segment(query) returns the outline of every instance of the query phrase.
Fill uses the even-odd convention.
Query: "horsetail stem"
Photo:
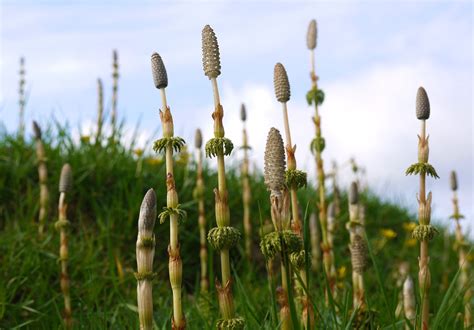
[[[96,137],[95,141],[96,145],[100,144],[102,136],[103,120],[104,105],[103,96],[103,87],[102,80],[99,78],[97,81],[98,104],[97,113],[97,128]]]
[[[264,180],[268,191],[270,191],[271,213],[271,217],[275,231],[271,232],[264,236],[261,242],[262,251],[268,260],[272,260],[275,255],[265,255],[265,251],[276,251],[273,253],[279,253],[281,258],[281,272],[282,286],[277,289],[277,299],[280,306],[280,315],[281,329],[292,329],[288,297],[288,290],[292,289],[288,284],[290,280],[290,271],[287,267],[284,261],[288,258],[287,250],[284,245],[283,235],[295,234],[290,231],[290,222],[288,197],[288,193],[285,182],[285,152],[282,138],[279,131],[275,128],[271,128],[268,134],[265,150],[264,159]],[[280,236],[274,236],[275,233]]]
[[[42,138],[42,134],[40,126],[38,125],[36,121],[33,121],[33,130],[35,135],[36,153],[38,165],[38,173],[40,188],[40,196],[39,201],[40,207],[38,219],[38,232],[40,237],[44,234],[44,230],[46,219],[48,212],[49,197],[49,193],[47,183],[47,169],[46,162],[47,160],[43,143]]]
[[[141,204],[138,222],[138,233],[136,245],[137,272],[135,276],[137,280],[137,299],[140,327],[141,330],[149,330],[153,329],[153,308],[152,281],[154,277],[153,268],[153,262],[155,251],[155,237],[153,231],[157,212],[156,207],[156,195],[153,189],[149,189],[145,195]]]
[[[353,291],[353,301],[354,309],[361,311],[365,309],[365,292],[363,280],[363,273],[367,265],[368,252],[366,243],[364,239],[364,231],[363,224],[360,218],[360,208],[358,187],[356,182],[352,182],[349,191],[349,221],[346,225],[350,235],[350,244],[349,246],[351,254]]]
[[[118,51],[114,49],[113,54],[113,68],[112,77],[113,81],[112,94],[112,107],[111,118],[112,132],[113,136],[115,135],[117,127],[116,128],[117,122],[117,113],[118,91],[119,69],[118,55]]]
[[[232,142],[226,138],[222,119],[224,115],[224,111],[220,101],[218,87],[216,78],[220,75],[221,70],[219,48],[216,35],[210,26],[206,25],[202,31],[202,60],[204,73],[211,81],[213,92],[215,109],[212,115],[214,122],[214,138],[208,141],[206,145],[206,155],[209,157],[217,157],[218,172],[218,188],[214,189],[215,199],[215,210],[217,227],[211,229],[208,235],[208,241],[214,248],[220,250],[221,268],[221,283],[217,282],[218,296],[221,315],[222,319],[217,322],[217,328],[222,329],[242,329],[245,324],[244,319],[235,315],[231,285],[232,281],[230,269],[229,249],[236,245],[240,237],[240,232],[236,229],[230,226],[230,212],[228,204],[228,193],[226,183],[224,155],[230,155],[233,148]]]
[[[410,329],[414,328],[415,324],[416,312],[416,306],[414,290],[414,284],[412,278],[408,275],[405,280],[403,284],[403,306],[405,317],[408,321],[410,323],[406,325],[406,329]]]
[[[72,190],[72,172],[70,164],[66,164],[62,167],[59,184],[59,190],[60,194],[58,208],[59,214],[59,218],[55,225],[60,234],[60,244],[59,257],[61,268],[60,284],[64,300],[64,309],[63,316],[64,326],[69,329],[72,328],[72,316],[70,290],[70,281],[67,268],[68,268],[68,239],[67,230],[70,224],[70,223],[67,219],[67,205],[66,200],[67,194]]]
[[[182,262],[180,254],[180,247],[178,237],[178,225],[179,217],[184,214],[178,203],[178,196],[175,185],[173,166],[173,151],[180,151],[185,142],[181,137],[174,137],[174,128],[172,115],[167,102],[165,89],[168,85],[168,79],[165,67],[161,57],[158,53],[153,53],[151,57],[152,74],[155,86],[161,91],[162,109],[159,113],[162,125],[163,137],[155,142],[154,146],[154,150],[158,152],[165,152],[166,162],[166,168],[167,206],[160,214],[161,223],[165,218],[169,217],[170,221],[170,243],[168,247],[169,261],[169,276],[173,297],[173,310],[172,325],[173,329],[183,329],[187,326],[182,309]]]
[[[18,103],[19,107],[19,134],[20,138],[24,138],[25,125],[24,114],[26,103],[26,99],[25,90],[26,80],[25,61],[24,57],[20,58],[19,81],[19,87],[18,91],[19,95]]]
[[[468,245],[465,241],[460,222],[464,217],[459,210],[459,203],[457,194],[458,184],[457,176],[455,171],[452,171],[450,178],[450,185],[453,192],[453,196],[452,200],[453,206],[453,213],[451,217],[455,222],[456,227],[455,232],[455,239],[454,250],[457,250],[458,254],[458,262],[460,270],[459,282],[460,290],[464,292],[463,302],[464,304],[464,327],[467,329],[472,323],[472,311],[471,300],[473,293],[472,293],[470,277],[469,261],[467,257],[466,246]]]
[[[324,102],[324,92],[318,88],[317,82],[319,78],[316,74],[315,65],[314,53],[317,43],[317,24],[315,20],[311,20],[309,24],[307,36],[307,45],[310,52],[310,75],[312,86],[306,97],[309,105],[314,104],[315,110],[315,114],[313,120],[315,127],[315,137],[312,142],[310,148],[315,157],[319,198],[316,206],[319,211],[319,218],[321,225],[322,245],[324,268],[328,278],[329,286],[329,290],[334,293],[336,282],[335,274],[331,269],[335,269],[331,255],[332,246],[328,243],[328,231],[326,203],[325,178],[324,165],[322,154],[325,147],[325,140],[322,135],[321,124],[321,117],[319,113],[319,106]]]
[[[206,231],[207,226],[206,223],[205,209],[204,192],[205,191],[204,184],[203,176],[202,153],[202,134],[200,129],[197,129],[195,135],[195,146],[197,153],[197,171],[196,186],[194,192],[194,197],[198,204],[198,209],[199,215],[198,219],[200,235],[200,251],[201,273],[201,289],[203,292],[207,292],[209,287],[209,283],[207,275],[207,254]]]
[[[292,228],[296,233],[302,237],[302,229],[299,211],[297,192],[298,188],[306,186],[306,173],[298,170],[295,157],[296,145],[292,145],[291,135],[287,107],[287,102],[289,101],[291,94],[288,76],[285,67],[280,63],[276,63],[274,70],[274,83],[275,95],[278,101],[282,103],[286,142],[286,150],[288,169],[286,173],[286,183],[290,191],[292,215]],[[306,328],[311,328],[312,324],[307,324],[308,314],[311,321],[314,318],[313,313],[306,290],[302,290],[304,291],[302,299],[303,303],[302,320]],[[299,267],[299,271],[303,286],[307,289],[309,277],[304,267]]]
[[[248,151],[250,148],[248,144],[248,139],[246,125],[247,114],[245,105],[243,103],[241,106],[241,119],[243,123],[243,141],[242,148],[244,152],[244,157],[241,169],[242,184],[242,188],[243,212],[244,210],[243,220],[245,248],[245,252],[246,256],[249,261],[251,260],[252,230],[250,218],[251,200],[251,191],[249,179],[249,162]]]
[[[419,223],[413,232],[413,236],[420,241],[419,273],[418,276],[422,306],[421,312],[422,330],[429,329],[429,292],[431,285],[431,276],[429,268],[429,261],[428,242],[433,238],[437,231],[430,223],[431,215],[431,202],[432,198],[431,191],[427,196],[425,184],[427,174],[435,178],[439,178],[433,166],[428,163],[429,153],[429,145],[428,141],[429,137],[426,136],[426,121],[430,115],[430,103],[426,92],[424,88],[420,87],[417,92],[416,101],[416,116],[421,122],[421,134],[417,136],[419,140],[418,147],[418,162],[412,165],[406,170],[406,174],[420,174],[419,193],[417,197],[419,205],[419,214],[418,212]]]

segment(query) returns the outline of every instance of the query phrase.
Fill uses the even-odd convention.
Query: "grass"
[[[141,176],[136,176],[137,159],[133,146],[106,142],[101,146],[84,142],[74,143],[69,128],[56,123],[43,131],[49,174],[50,202],[44,237],[38,239],[37,228],[38,198],[39,192],[34,141],[28,137],[23,139],[0,128],[0,268],[0,329],[52,329],[61,327],[63,302],[59,283],[58,236],[54,229],[57,214],[55,203],[58,199],[57,187],[62,163],[69,162],[74,170],[74,188],[70,193],[68,213],[71,220],[69,247],[69,266],[73,315],[77,329],[138,328],[136,281],[133,274],[136,269],[135,248],[138,214],[142,198],[149,188],[154,188],[158,197],[158,212],[164,207],[165,185],[165,163],[151,152],[151,145],[146,149]],[[405,323],[404,319],[393,319],[398,293],[393,275],[397,270],[397,261],[408,260],[414,279],[418,269],[416,248],[409,247],[410,235],[402,224],[416,218],[402,207],[385,202],[369,192],[361,196],[367,208],[366,232],[370,245],[370,255],[378,267],[371,264],[365,275],[366,292],[371,308],[376,310],[374,319],[370,321],[373,327],[402,329]],[[264,261],[259,251],[258,238],[260,223],[269,216],[268,194],[263,183],[263,177],[258,173],[251,176],[253,226],[255,235],[252,248],[254,257],[252,264],[245,262],[243,240],[231,253],[233,285],[236,313],[245,318],[247,329],[275,329],[278,325],[274,286],[270,290]],[[188,329],[213,329],[219,313],[213,282],[219,268],[218,252],[209,250],[211,303],[209,315],[203,315],[198,308],[199,276],[199,234],[197,204],[192,197],[196,174],[194,163],[184,164],[178,156],[174,174],[183,208],[189,215],[180,226],[180,238],[183,261],[183,308]],[[335,234],[335,252],[339,267],[337,282],[341,295],[327,307],[324,303],[327,279],[322,271],[310,274],[309,292],[315,307],[316,324],[317,328],[350,329],[355,317],[351,307],[350,253],[347,247],[349,237],[344,225],[348,220],[347,199],[343,193],[341,203],[343,207]],[[432,329],[462,329],[462,319],[456,315],[463,311],[462,294],[457,290],[456,277],[458,269],[456,252],[449,250],[445,265],[442,257],[444,252],[443,229],[438,226],[441,233],[430,245],[431,265],[443,265],[432,268],[431,317]],[[154,269],[157,273],[153,288],[154,320],[158,329],[169,329],[171,325],[172,305],[168,276],[167,250],[169,223],[155,227],[156,245]],[[242,230],[243,213],[241,183],[237,168],[228,167],[226,173],[232,224]],[[206,185],[205,197],[208,229],[214,225],[214,197],[211,188],[217,186],[217,174],[205,164],[203,174]],[[309,187],[298,192],[301,205],[309,205],[306,214],[314,212],[316,192]],[[388,238],[381,235],[381,229],[392,229],[397,237]],[[448,272],[449,285],[443,288],[443,271]],[[117,259],[122,267],[122,273],[117,266]]]

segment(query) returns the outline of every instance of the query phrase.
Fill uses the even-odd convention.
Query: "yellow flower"
[[[142,150],[144,149],[138,148],[134,150],[135,155],[139,157],[140,157],[142,156],[144,151]]]
[[[162,163],[163,163],[163,159],[161,158],[147,158],[146,161],[147,164],[152,165],[158,165]]]
[[[397,234],[394,230],[390,229],[381,229],[380,232],[384,237],[388,239],[392,239],[396,237],[397,235]]]
[[[410,238],[405,241],[405,246],[409,247],[413,247],[417,245],[417,240],[414,238]]]
[[[342,266],[338,268],[337,273],[338,278],[341,279],[345,278],[346,274],[347,274],[347,270],[345,266]]]
[[[408,232],[412,232],[415,228],[417,224],[414,222],[404,222],[403,225],[402,224],[404,230]]]
[[[89,143],[90,139],[90,136],[88,135],[82,135],[80,138],[81,142],[84,143]]]

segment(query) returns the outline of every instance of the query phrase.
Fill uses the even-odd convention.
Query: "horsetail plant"
[[[328,243],[328,231],[326,203],[325,178],[324,165],[322,153],[325,148],[325,140],[322,135],[321,126],[321,117],[319,111],[319,107],[324,101],[325,94],[322,90],[318,88],[318,77],[315,70],[315,58],[314,54],[317,43],[317,24],[314,19],[309,22],[307,37],[307,46],[310,52],[310,76],[312,85],[311,90],[307,93],[306,98],[309,106],[314,104],[315,110],[315,114],[313,120],[315,127],[315,138],[312,140],[310,148],[315,157],[319,198],[317,205],[319,212],[319,219],[321,224],[322,242],[323,261],[325,273],[328,278],[330,292],[334,292],[336,281],[336,277],[333,271],[333,263],[331,251],[333,247]]]
[[[68,273],[68,260],[69,256],[68,247],[68,229],[71,223],[67,219],[67,204],[66,200],[67,194],[72,190],[72,170],[70,165],[66,163],[62,168],[59,183],[59,190],[60,194],[58,207],[59,217],[58,221],[55,224],[55,228],[60,232],[60,241],[59,260],[61,265],[60,286],[62,291],[64,302],[64,306],[63,319],[65,328],[69,329],[72,328],[72,316],[70,290],[70,281]]]
[[[207,275],[207,254],[206,231],[207,226],[206,221],[205,211],[204,190],[205,192],[203,176],[202,151],[202,134],[200,129],[197,129],[195,135],[195,146],[197,153],[197,169],[196,186],[194,190],[194,198],[198,204],[198,209],[199,217],[198,219],[200,235],[200,246],[201,278],[200,283],[202,292],[207,292],[209,287],[209,283]]]
[[[249,261],[251,260],[252,233],[252,229],[250,217],[251,201],[251,191],[249,179],[249,161],[248,152],[250,148],[248,144],[248,137],[247,133],[246,124],[247,114],[245,104],[241,104],[241,119],[243,123],[243,141],[242,148],[244,152],[244,157],[241,169],[243,209],[244,213],[243,218],[245,252],[246,256]]]
[[[361,312],[365,309],[366,305],[365,298],[365,293],[363,279],[363,273],[367,265],[368,251],[367,245],[364,238],[364,231],[363,224],[360,219],[358,186],[356,182],[352,182],[349,191],[349,221],[346,225],[350,235],[350,244],[349,246],[351,254],[352,273],[353,291],[353,304],[354,310]]]
[[[403,308],[405,316],[409,323],[406,325],[406,329],[413,329],[415,325],[416,311],[416,307],[414,289],[414,284],[412,278],[408,275],[405,280],[403,284]]]
[[[157,213],[156,206],[156,195],[154,189],[149,189],[145,195],[141,204],[138,222],[138,233],[136,246],[137,271],[135,274],[137,281],[137,301],[140,326],[140,330],[153,330],[153,307],[152,282],[155,275],[153,271],[153,262],[155,251],[155,237],[153,232]]]
[[[406,171],[406,175],[420,175],[419,193],[417,197],[419,205],[418,213],[419,223],[413,231],[413,237],[420,241],[419,273],[418,276],[421,300],[422,302],[421,314],[422,328],[424,330],[429,328],[429,290],[431,286],[431,276],[429,268],[429,251],[428,253],[429,242],[435,235],[438,231],[430,224],[431,216],[431,207],[432,195],[430,191],[427,196],[425,184],[427,175],[436,178],[440,178],[432,165],[428,163],[429,153],[429,136],[426,136],[426,121],[430,116],[430,105],[427,93],[423,87],[419,87],[416,98],[416,113],[417,119],[421,120],[421,135],[418,135],[418,162],[410,166]]]
[[[38,173],[40,188],[40,196],[39,203],[40,207],[38,219],[38,232],[41,237],[44,233],[44,228],[48,212],[49,194],[47,183],[47,169],[46,162],[47,160],[45,152],[44,145],[42,139],[42,132],[40,127],[35,120],[33,122],[33,129],[35,137],[36,151],[37,160],[38,164]]]
[[[202,49],[203,57],[202,59],[204,72],[211,82],[213,90],[214,102],[215,109],[212,115],[214,122],[214,137],[207,142],[205,148],[206,152],[206,156],[210,158],[217,157],[218,183],[218,188],[214,189],[215,199],[215,211],[217,227],[212,228],[208,234],[208,240],[210,245],[216,250],[220,250],[221,268],[221,282],[216,282],[220,310],[222,318],[217,322],[217,329],[243,329],[245,322],[243,318],[236,316],[231,286],[232,282],[230,267],[229,249],[236,246],[241,236],[240,232],[235,228],[230,226],[230,212],[228,204],[228,194],[226,181],[224,157],[231,154],[233,147],[232,141],[226,138],[222,119],[224,115],[223,108],[220,101],[217,79],[221,72],[220,56],[218,42],[215,34],[212,28],[207,24],[202,31]]]
[[[103,96],[103,86],[102,81],[99,77],[97,80],[98,106],[97,111],[97,129],[95,141],[96,145],[100,144],[102,136],[103,120],[104,105]]]
[[[264,162],[264,182],[270,192],[271,214],[274,230],[264,236],[260,244],[261,249],[263,254],[267,260],[272,260],[275,256],[279,255],[281,260],[281,272],[282,286],[277,289],[277,299],[280,306],[280,317],[281,329],[293,329],[292,322],[290,315],[290,305],[289,294],[292,289],[291,282],[289,256],[294,253],[299,254],[303,248],[302,240],[300,235],[291,230],[291,220],[289,194],[286,186],[285,177],[285,151],[282,138],[278,130],[272,127],[268,134],[265,151]]]
[[[167,205],[159,215],[161,224],[169,217],[170,221],[170,243],[168,247],[169,261],[169,277],[173,295],[173,306],[172,329],[184,329],[186,324],[182,308],[182,262],[180,254],[180,249],[178,237],[178,229],[179,219],[184,217],[185,213],[180,207],[177,194],[173,172],[173,152],[179,152],[185,144],[184,138],[174,136],[174,128],[172,115],[167,102],[165,89],[168,85],[168,79],[167,72],[161,57],[158,53],[153,53],[151,57],[151,66],[154,83],[156,88],[160,90],[163,110],[159,112],[162,125],[163,137],[155,142],[153,148],[156,152],[165,153],[166,163],[166,169]]]
[[[25,77],[26,73],[25,68],[25,61],[24,57],[20,58],[19,82],[19,90],[18,88],[19,96],[18,102],[19,106],[19,135],[23,140],[24,136],[25,126],[24,115],[26,103],[25,87],[26,81]]]
[[[288,116],[287,105],[291,95],[290,86],[286,70],[281,63],[276,63],[274,70],[274,83],[275,95],[278,101],[282,103],[284,124],[285,128],[287,163],[288,168],[285,174],[286,185],[289,189],[291,199],[292,221],[291,226],[295,233],[302,237],[302,229],[298,205],[297,190],[307,185],[307,178],[306,173],[297,169],[295,154],[296,146],[292,144],[291,135]],[[308,289],[308,275],[305,268],[306,259],[304,250],[292,255],[292,261],[296,269],[298,269],[302,282],[304,288]],[[313,324],[306,321],[314,319],[311,303],[307,294],[307,290],[303,290],[304,292],[302,299],[303,310],[301,315],[307,315],[310,317],[303,317],[303,322],[307,328],[311,328]]]
[[[465,241],[460,222],[464,217],[459,210],[459,203],[457,194],[458,184],[456,172],[452,170],[450,178],[450,184],[453,195],[452,201],[453,205],[453,213],[450,218],[455,221],[456,228],[455,231],[455,249],[458,253],[458,259],[460,271],[459,282],[460,290],[465,293],[463,299],[464,307],[464,327],[467,329],[472,323],[472,308],[471,303],[472,293],[469,269],[469,262],[467,256],[466,248],[470,245]]]
[[[117,118],[117,113],[118,91],[119,69],[118,54],[117,50],[113,50],[113,62],[112,66],[113,68],[112,77],[113,81],[112,92],[112,106],[111,117],[112,135],[114,136],[116,132]]]

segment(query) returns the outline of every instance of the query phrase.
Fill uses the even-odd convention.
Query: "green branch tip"
[[[321,153],[325,148],[325,139],[322,137],[316,137],[311,141],[310,148],[311,152],[314,154],[318,152]]]
[[[205,149],[206,153],[206,157],[210,158],[215,157],[219,155],[223,155],[227,156],[230,155],[234,147],[233,144],[230,139],[228,139],[224,137],[216,138],[217,137],[210,139],[206,144]]]
[[[407,175],[411,175],[426,174],[436,179],[440,178],[432,165],[428,163],[414,163],[416,164],[412,164],[406,171],[405,174]]]
[[[289,170],[286,170],[285,175],[285,180],[288,187],[293,188],[299,189],[307,186],[307,174],[304,172],[299,170],[293,169]]]
[[[178,218],[182,220],[182,219],[186,218],[186,211],[185,211],[180,208],[180,204],[179,204],[175,207],[163,207],[163,211],[159,214],[160,224],[162,224],[166,219],[166,218],[172,216],[170,215],[174,215],[178,216]]]
[[[239,330],[244,329],[245,325],[245,320],[241,317],[235,317],[237,318],[226,319],[222,319],[218,320],[216,324],[216,328],[220,330]]]
[[[301,251],[291,253],[290,255],[290,259],[292,266],[299,270],[303,268],[305,265],[306,255],[305,250],[299,250]]]
[[[67,229],[70,227],[70,222],[67,220],[59,220],[55,222],[54,226],[56,230]]]
[[[321,106],[324,101],[325,97],[325,94],[323,90],[319,89],[316,87],[315,87],[306,93],[306,99],[308,103],[308,105],[312,105],[314,103],[319,106],[320,104]]]
[[[151,272],[140,272],[142,273],[136,272],[134,274],[137,281],[143,281],[148,280],[146,281],[151,281],[156,277],[156,273],[154,273],[150,271]]]
[[[174,151],[175,152],[180,152],[182,148],[185,144],[185,140],[183,138],[179,137],[164,137],[154,142],[153,149],[155,152],[160,153],[166,151],[166,147],[171,147]]]
[[[241,234],[239,230],[233,227],[229,226],[225,226],[223,227],[215,227],[210,230],[207,237],[209,244],[216,250],[221,251],[219,250],[230,249],[237,245],[241,237]]]
[[[273,259],[277,253],[283,252],[283,243],[285,247],[285,252],[290,253],[298,252],[302,250],[303,246],[303,242],[300,236],[289,230],[285,230],[283,231],[275,231],[268,234],[264,236],[260,243],[260,247],[262,252],[266,259]]]
[[[421,224],[416,226],[414,230],[413,229],[412,237],[417,239],[420,241],[428,241],[433,239],[435,235],[435,234],[439,233],[437,229],[434,227],[430,225],[421,225]]]

